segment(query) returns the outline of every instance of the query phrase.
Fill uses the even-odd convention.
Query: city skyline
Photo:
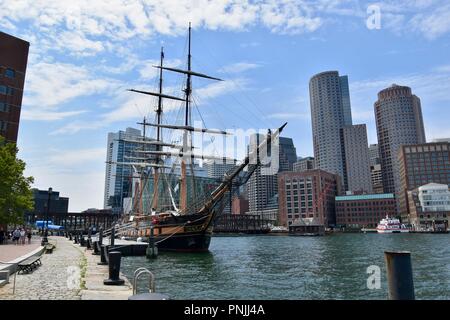
[[[292,137],[299,156],[313,156],[309,104],[308,83],[313,74],[334,69],[348,76],[354,123],[367,123],[369,144],[377,143],[373,107],[378,92],[394,83],[410,87],[421,98],[427,141],[450,136],[450,129],[446,121],[450,114],[448,109],[450,85],[450,61],[447,57],[450,27],[426,27],[431,21],[418,15],[424,12],[438,20],[440,12],[450,7],[436,3],[415,7],[411,4],[396,12],[392,3],[381,4],[381,30],[369,30],[366,26],[368,4],[316,7],[307,14],[301,10],[289,10],[289,5],[270,3],[269,7],[243,11],[223,10],[216,18],[208,17],[208,10],[187,18],[193,22],[194,68],[229,80],[216,86],[200,82],[195,85],[208,98],[198,105],[211,116],[204,119],[210,128],[273,128],[285,121],[289,121],[284,137]],[[153,108],[152,100],[139,98],[125,92],[129,87],[153,88],[156,74],[151,66],[157,58],[161,44],[165,46],[167,63],[176,66],[184,64],[182,46],[176,45],[186,34],[188,20],[170,21],[165,29],[138,23],[142,18],[133,15],[134,9],[120,11],[113,5],[110,11],[121,21],[126,17],[130,19],[130,26],[120,24],[110,27],[106,19],[95,13],[104,4],[100,1],[98,7],[86,6],[86,10],[69,20],[69,12],[53,3],[54,14],[49,8],[31,2],[27,5],[36,10],[22,10],[19,4],[0,5],[0,30],[31,42],[18,142],[19,156],[27,162],[27,174],[35,176],[37,189],[46,189],[49,185],[71,198],[69,211],[80,211],[92,207],[102,208],[107,134],[131,127]],[[266,18],[277,13],[283,21]],[[240,103],[236,110],[230,107],[236,104],[236,94]],[[231,112],[238,113],[242,118],[230,116]],[[424,45],[417,47],[418,38]]]

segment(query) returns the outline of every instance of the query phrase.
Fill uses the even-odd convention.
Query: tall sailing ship
[[[133,191],[132,210],[124,216],[120,224],[116,226],[116,234],[133,239],[141,238],[143,242],[152,239],[160,251],[202,252],[208,250],[213,230],[214,219],[221,214],[237,185],[245,183],[261,162],[251,160],[258,159],[261,150],[269,148],[271,141],[279,136],[286,123],[272,133],[268,130],[267,136],[255,149],[250,151],[243,161],[229,170],[213,188],[208,190],[199,190],[197,178],[195,176],[195,159],[219,161],[231,161],[227,158],[209,155],[195,154],[192,137],[195,132],[217,135],[227,135],[226,131],[193,127],[191,117],[192,76],[217,81],[224,80],[191,70],[191,28],[189,24],[188,43],[187,70],[164,66],[164,52],[161,48],[160,64],[154,67],[159,70],[159,90],[156,92],[128,89],[133,92],[157,97],[155,123],[149,122],[145,119],[140,123],[143,127],[143,135],[141,139],[123,139],[127,142],[142,146],[141,150],[134,150],[138,155],[128,157],[129,162],[116,162],[115,165],[131,166],[133,170],[132,181]],[[177,97],[163,92],[163,75],[165,71],[185,75],[184,97]],[[163,103],[166,100],[178,101],[183,107],[183,125],[163,123]],[[178,131],[182,134],[181,143],[163,141],[163,129],[169,131]],[[146,136],[146,127],[153,127],[156,135],[152,138]],[[179,169],[179,174],[175,174],[175,169]]]

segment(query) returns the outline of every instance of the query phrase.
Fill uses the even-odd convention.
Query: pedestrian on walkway
[[[27,232],[28,244],[31,244],[32,233],[31,229],[28,229]]]
[[[20,237],[20,231],[17,227],[13,232],[13,242],[16,244],[14,245],[18,245]]]
[[[20,243],[23,245],[25,245],[26,233],[25,229],[23,228],[21,228],[20,231]]]

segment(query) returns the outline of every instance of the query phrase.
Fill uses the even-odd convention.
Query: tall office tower
[[[378,99],[374,104],[379,150],[380,155],[384,190],[385,193],[394,193],[398,196],[400,192],[400,170],[398,158],[401,146],[409,144],[425,143],[425,135],[421,109],[420,99],[411,93],[411,88],[403,86],[394,85],[382,90],[378,94]]]
[[[344,145],[345,166],[347,177],[347,190],[369,193],[372,193],[372,189],[369,154],[366,125],[364,124],[357,125],[353,125],[342,127],[342,134]]]
[[[348,80],[346,76],[340,77],[337,71],[330,71],[317,74],[312,77],[309,82],[310,102],[312,121],[313,142],[315,163],[317,169],[321,169],[336,174],[342,177],[345,185],[347,185],[346,170],[344,160],[344,152],[345,152],[341,135],[341,129],[345,126],[352,125]]]
[[[2,136],[9,142],[17,142],[21,109],[29,47],[29,42],[17,38],[0,31],[0,136]]]
[[[257,168],[250,178],[247,184],[247,188],[249,203],[249,211],[253,213],[259,212],[268,208],[278,191],[277,182],[277,173],[279,172],[292,170],[293,164],[297,158],[296,151],[291,138],[281,137],[279,139],[279,163],[278,168],[271,170],[267,167],[261,166]],[[249,149],[255,148],[255,145],[261,143],[265,138],[265,136],[260,134],[255,134],[250,137]]]
[[[296,172],[299,172],[307,170],[311,170],[315,168],[315,164],[314,159],[313,157],[304,157],[306,158],[301,158],[297,160],[298,161],[294,163],[292,172],[293,171]]]
[[[124,198],[132,197],[132,182],[133,170],[132,165],[124,164],[120,163],[142,162],[139,160],[132,159],[143,155],[136,152],[144,150],[148,151],[156,149],[155,145],[145,144],[139,142],[143,140],[140,129],[128,128],[124,131],[119,131],[115,133],[108,133],[107,151],[104,198],[104,209],[111,208],[115,211],[122,211]]]
[[[379,153],[378,144],[370,144],[369,147],[369,152],[370,166],[374,166],[381,163]]]

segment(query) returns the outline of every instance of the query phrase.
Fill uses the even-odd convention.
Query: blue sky
[[[145,115],[153,117],[154,99],[127,92],[126,88],[156,89],[156,70],[150,66],[157,63],[160,47],[164,46],[167,66],[185,67],[187,25],[190,20],[193,25],[193,69],[220,77],[227,81],[216,83],[199,79],[194,80],[196,102],[207,126],[213,128],[274,128],[288,120],[284,135],[293,138],[299,156],[313,155],[312,145],[308,82],[313,74],[328,70],[336,70],[349,77],[353,123],[367,123],[369,143],[376,143],[373,107],[378,91],[394,83],[410,86],[421,99],[427,139],[450,137],[450,35],[450,2],[437,0],[397,1],[337,1],[333,0],[263,1],[224,0],[220,1],[169,1],[81,0],[76,2],[41,0],[0,0],[0,30],[31,42],[19,137],[20,157],[27,162],[27,174],[35,176],[35,187],[42,188],[52,187],[70,198],[70,210],[77,211],[92,207],[102,207],[107,133],[135,125]],[[381,29],[367,29],[366,21],[372,12],[367,13],[368,5],[376,5],[381,10]],[[166,74],[168,93],[180,95],[181,79]]]

